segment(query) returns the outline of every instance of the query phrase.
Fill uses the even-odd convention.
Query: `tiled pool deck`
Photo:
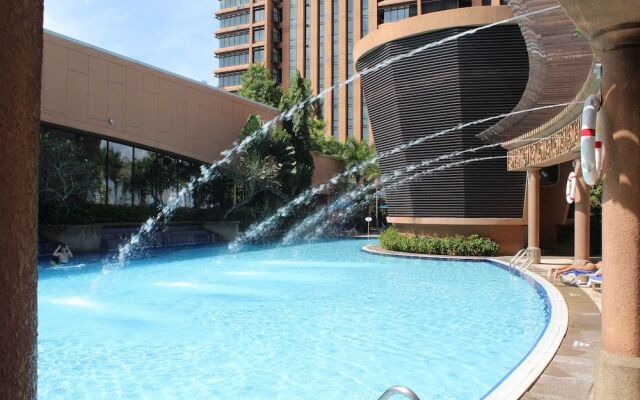
[[[554,286],[565,300],[568,311],[568,323],[566,334],[562,340],[557,351],[542,373],[522,396],[522,400],[590,400],[594,397],[592,393],[593,381],[593,366],[594,358],[600,347],[600,294],[590,289],[566,286],[559,281],[548,283]],[[547,281],[547,272],[552,265],[570,264],[571,260],[566,258],[543,257],[542,264],[536,264],[529,269],[529,273],[536,274],[538,278]],[[367,246],[376,252],[386,252],[377,246]],[[508,263],[510,257],[501,257],[496,260]],[[404,253],[389,252],[399,256]]]
[[[559,349],[553,359],[533,386],[523,395],[522,400],[588,400],[593,398],[593,364],[595,355],[599,351],[601,334],[600,294],[592,290],[566,286],[558,280],[554,285],[563,296],[567,304],[569,313],[568,329]],[[560,259],[548,257],[543,257],[542,264],[535,265],[530,270],[546,279],[547,272],[551,265],[570,264],[570,259]]]

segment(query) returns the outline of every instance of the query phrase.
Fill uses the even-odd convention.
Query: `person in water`
[[[68,263],[70,259],[74,257],[74,256],[70,249],[68,245],[61,243],[56,249],[52,255],[50,259],[51,265],[55,265],[61,263]]]

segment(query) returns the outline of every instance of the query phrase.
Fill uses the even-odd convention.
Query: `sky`
[[[212,35],[218,24],[213,14],[218,5],[218,0],[45,0],[44,27],[53,31],[93,45],[201,82],[205,81],[211,85],[218,84],[212,73],[218,62],[212,54],[218,42]]]

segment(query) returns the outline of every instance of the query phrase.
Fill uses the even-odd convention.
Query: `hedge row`
[[[467,237],[460,235],[446,237],[417,235],[409,233],[402,233],[394,228],[389,228],[380,235],[380,244],[383,249],[403,252],[423,254],[457,256],[495,256],[499,248],[498,244],[490,239],[474,234]]]
[[[46,210],[40,210],[40,224],[63,225],[100,223],[142,223],[159,212],[158,208],[151,206],[102,205],[100,204],[82,204],[76,208],[66,216],[58,216],[52,213],[47,213]],[[180,208],[175,211],[172,221],[222,221],[225,214],[224,210],[208,208],[203,209],[199,208]]]

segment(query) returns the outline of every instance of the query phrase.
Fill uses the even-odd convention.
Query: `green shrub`
[[[474,234],[467,236],[457,235],[444,237],[417,235],[409,233],[402,233],[394,228],[389,228],[380,235],[380,244],[382,248],[388,250],[412,253],[438,255],[461,256],[494,256],[498,253],[499,246],[493,240]]]

